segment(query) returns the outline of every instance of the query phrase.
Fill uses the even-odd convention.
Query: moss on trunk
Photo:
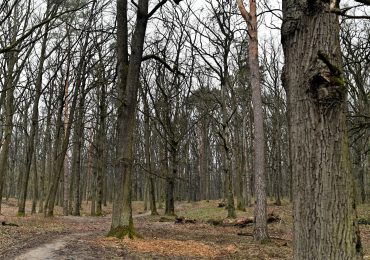
[[[22,212],[18,211],[17,216],[18,217],[25,217],[26,216],[25,212]]]
[[[128,225],[130,226],[119,226],[111,229],[107,235],[109,237],[115,237],[119,239],[123,239],[123,238],[127,237],[131,239],[138,238],[142,238],[136,231],[134,228],[133,223],[132,223]]]

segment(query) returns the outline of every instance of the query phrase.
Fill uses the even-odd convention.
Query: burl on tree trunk
[[[285,64],[282,80],[287,93],[290,142],[290,148],[293,191],[294,239],[293,259],[362,259],[362,251],[356,218],[356,208],[354,198],[354,188],[349,157],[349,150],[346,117],[347,104],[346,99],[346,87],[342,77],[342,68],[339,35],[339,24],[337,15],[330,12],[329,1],[285,0],[283,4],[283,12],[282,41],[285,57]]]

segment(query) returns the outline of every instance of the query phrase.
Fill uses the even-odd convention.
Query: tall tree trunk
[[[30,134],[28,140],[28,145],[26,155],[26,159],[20,195],[18,203],[18,216],[25,216],[25,206],[27,195],[29,175],[30,174],[32,161],[35,149],[35,137],[37,133],[38,126],[39,112],[39,102],[41,95],[44,64],[46,57],[46,48],[48,37],[49,26],[47,23],[45,30],[43,38],[37,76],[35,84],[35,97],[33,105],[31,121],[31,127]]]
[[[253,117],[255,133],[254,134],[254,158],[255,162],[254,166],[255,180],[255,193],[256,197],[255,216],[254,238],[258,241],[270,240],[269,239],[267,228],[267,208],[266,187],[265,164],[265,143],[264,138],[263,113],[259,70],[258,49],[258,34],[257,19],[256,0],[250,0],[249,3],[250,9],[249,14],[245,9],[242,0],[238,0],[238,5],[241,12],[248,25],[249,42],[248,49],[248,57],[250,73],[250,82],[252,90]]]
[[[226,189],[225,189],[227,201],[227,210],[228,212],[227,217],[230,218],[236,218],[235,205],[234,205],[233,184],[232,163],[231,157],[231,153],[230,149],[231,149],[229,141],[228,141],[230,137],[229,136],[228,129],[223,130],[225,133],[223,139],[224,137],[224,150],[225,156],[224,154],[223,169],[226,180]]]
[[[204,200],[209,201],[210,197],[209,190],[209,174],[208,165],[209,159],[208,131],[208,117],[204,116],[201,121],[200,138],[199,157],[200,169],[200,173],[202,181],[202,191],[201,191],[203,195],[201,199],[206,199]]]
[[[175,179],[177,175],[178,169],[178,144],[176,141],[170,144],[171,165],[171,172],[167,175],[166,180],[166,199],[165,214],[168,215],[175,215],[175,208],[174,204],[175,198],[174,200],[175,184]]]
[[[83,117],[84,119],[84,111],[86,92],[84,89],[84,85],[83,83],[81,90],[78,107],[77,113],[77,117],[74,129],[74,144],[72,152],[72,165],[71,174],[74,179],[74,197],[73,216],[80,216],[80,211],[81,205],[80,203],[82,195],[81,194],[81,168],[82,170],[81,163],[81,154],[84,131]]]
[[[281,164],[282,160],[281,155],[281,142],[280,140],[281,136],[279,135],[275,138],[277,138],[276,150],[276,154],[275,161],[276,159],[275,184],[275,196],[276,200],[275,205],[280,206],[282,205],[281,200],[282,180],[282,168]],[[280,134],[278,129],[275,130],[277,130],[276,132]]]
[[[54,212],[54,208],[57,196],[58,189],[59,183],[63,169],[65,158],[69,144],[69,140],[71,129],[72,124],[68,124],[64,133],[64,135],[60,133],[63,128],[62,116],[61,115],[65,102],[61,102],[61,106],[59,112],[58,118],[59,123],[56,125],[59,129],[56,138],[61,140],[56,140],[56,144],[54,148],[53,159],[53,168],[52,177],[45,206],[48,210],[43,213],[48,216],[53,216]],[[73,122],[79,89],[82,83],[77,83],[74,91],[73,98],[68,119],[69,122]],[[66,84],[68,84],[68,72],[67,74]]]
[[[368,203],[370,202],[370,152],[368,152],[366,160],[367,160],[364,167],[365,169],[364,175],[365,191],[365,202]],[[368,136],[367,145],[369,151],[370,149],[370,129],[368,129]]]
[[[36,212],[37,202],[39,198],[38,181],[38,174],[36,158],[36,152],[35,155],[33,157],[33,163],[32,163],[34,175],[33,173],[33,198],[32,205],[31,214],[35,214]]]
[[[64,157],[63,168],[63,215],[67,216],[69,213],[69,191],[70,169],[69,164],[68,149],[65,153]],[[69,121],[69,111],[68,96],[69,86],[68,77],[67,80],[67,84],[65,84],[65,98],[66,96],[65,102],[63,119],[64,125],[64,138],[68,137],[69,139],[69,136],[67,136],[68,132],[71,127],[72,121]],[[78,93],[75,94],[78,95]]]
[[[13,75],[16,62],[17,58],[17,53],[13,52],[8,53],[7,68],[7,72],[5,84],[5,92],[6,94],[4,108],[5,123],[5,127],[3,136],[4,136],[3,142],[1,147],[0,158],[0,214],[1,212],[1,206],[3,191],[4,184],[8,169],[8,158],[11,141],[12,135],[13,126],[14,96],[14,85],[13,87],[14,79],[14,75]]]
[[[235,151],[236,153],[234,157],[235,158],[236,180],[237,185],[236,186],[236,193],[237,209],[243,211],[245,211],[245,200],[243,196],[244,185],[243,178],[243,174],[245,167],[244,168],[245,161],[243,147],[244,149],[243,143],[240,137],[240,131],[241,130],[243,135],[243,125],[242,123],[241,129],[239,125],[235,125],[234,127],[235,147]]]
[[[68,150],[67,152],[64,159],[63,172],[63,213],[64,216],[68,216],[69,212],[69,195],[70,177],[70,169],[69,165]]]
[[[247,134],[247,123],[246,125],[247,119],[247,107],[245,103],[242,107],[243,107],[242,115],[243,119],[242,128],[242,170],[244,173],[244,183],[243,181],[244,186],[243,193],[245,201],[245,206],[250,208],[251,204],[250,183],[250,167],[248,167],[249,163],[248,149]]]
[[[44,202],[48,193],[46,191],[48,186],[47,186],[50,181],[51,163],[52,152],[51,131],[51,122],[52,116],[51,103],[54,91],[53,85],[51,88],[47,105],[47,109],[46,126],[44,131],[44,135],[42,155],[42,163],[40,175],[40,188],[41,188],[40,192],[39,213],[44,213]]]
[[[145,158],[145,162],[148,173],[149,197],[151,213],[151,215],[158,215],[157,208],[156,209],[155,187],[154,178],[152,170],[151,155],[151,142],[150,137],[151,133],[150,124],[150,113],[147,94],[142,88],[141,94],[142,92],[142,97],[144,105],[144,136],[145,142],[144,146]]]
[[[118,109],[117,107],[118,119],[123,117],[122,113],[123,101],[127,83],[128,62],[128,31],[127,8],[127,0],[117,0],[117,62],[118,70],[117,75],[118,99]],[[123,179],[123,173],[118,165],[118,162],[116,162],[115,169],[114,184],[115,184],[114,188],[113,205],[112,219],[111,230],[119,226],[120,227],[123,196],[123,189],[122,185]],[[116,160],[118,160],[120,155],[119,145],[121,144],[120,135],[122,131],[123,125],[125,122],[117,119],[117,127],[116,156]]]
[[[107,114],[106,99],[106,88],[105,83],[103,79],[103,75],[100,75],[100,82],[101,86],[100,93],[99,118],[99,123],[97,137],[96,155],[97,155],[96,161],[97,165],[97,177],[96,181],[97,195],[96,215],[101,216],[102,214],[103,192],[103,179],[106,174],[106,159],[105,155],[106,145],[107,140],[106,139],[106,118]],[[101,69],[104,70],[103,64],[101,64]]]
[[[224,74],[221,80],[221,98],[222,128],[219,134],[221,139],[223,150],[223,170],[225,178],[225,197],[227,201],[228,218],[236,218],[233,189],[233,183],[232,160],[232,149],[230,139],[231,139],[230,126],[230,121],[229,116],[227,112],[227,103],[228,91],[229,83],[228,60],[227,62],[228,52],[225,56],[223,67],[224,67]],[[231,48],[227,48],[228,51]]]
[[[90,212],[91,216],[96,216],[96,203],[97,185],[96,187],[97,181],[97,163],[95,159],[93,162],[93,158],[94,158],[93,154],[90,154],[90,156],[88,166],[88,171],[91,178],[90,184],[91,202]]]
[[[282,136],[281,129],[282,127],[281,122],[279,101],[278,102],[279,97],[275,94],[275,100],[277,100],[274,110],[273,129],[273,133],[272,135],[274,139],[273,141],[274,145],[273,158],[274,180],[274,193],[276,201],[275,200],[275,205],[280,206],[281,206],[282,176],[282,158],[281,154],[282,140],[281,142]]]
[[[127,236],[131,237],[135,236],[135,232],[133,224],[131,200],[131,188],[132,176],[134,139],[135,121],[135,115],[141,63],[143,52],[145,34],[148,20],[148,0],[139,0],[138,5],[136,25],[133,33],[131,47],[132,45],[130,60],[126,79],[124,71],[126,64],[124,54],[127,51],[122,49],[127,44],[123,44],[127,41],[127,30],[121,27],[118,37],[119,46],[118,44],[119,55],[118,59],[119,73],[118,86],[121,92],[118,116],[117,157],[117,169],[119,185],[117,191],[117,198],[122,198],[122,200],[116,200],[116,203],[123,204],[113,211],[111,229],[108,235],[120,238]],[[127,10],[127,2],[124,0],[117,0],[117,17],[119,26],[127,27],[127,13],[122,14],[122,12]],[[126,82],[126,86],[122,85]],[[122,39],[124,42],[120,42]]]
[[[362,250],[356,218],[356,210],[353,178],[349,158],[348,135],[346,127],[346,87],[343,80],[339,34],[339,24],[337,15],[330,12],[329,1],[285,0],[283,6],[282,44],[284,49],[285,63],[283,78],[283,83],[286,90],[290,113],[289,118],[292,173],[293,177],[293,205],[294,224],[293,232],[294,238],[293,259],[362,259]]]
[[[225,180],[225,196],[223,197],[227,199],[227,207],[228,213],[227,218],[236,218],[236,214],[235,210],[233,190],[233,179],[232,168],[231,151],[230,134],[229,117],[227,113],[226,100],[227,96],[226,81],[228,80],[227,69],[224,69],[226,76],[222,79],[221,88],[222,102],[221,106],[222,112],[222,129],[219,134],[221,139],[223,150],[223,164],[222,164]],[[227,66],[226,63],[228,61],[225,61],[225,67]]]

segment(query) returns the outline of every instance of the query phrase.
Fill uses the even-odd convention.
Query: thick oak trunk
[[[287,94],[289,109],[290,142],[293,192],[294,236],[294,259],[362,259],[361,246],[356,219],[353,179],[350,167],[348,141],[346,126],[346,88],[341,75],[342,66],[339,39],[339,25],[337,16],[329,12],[329,1],[301,1],[285,0],[283,4],[284,19],[282,29],[282,40],[285,57],[285,63],[283,81]]]
[[[119,83],[122,94],[119,106],[118,123],[118,134],[117,163],[116,167],[120,182],[117,188],[118,198],[122,198],[122,200],[116,200],[112,217],[112,222],[111,229],[108,235],[120,238],[127,236],[131,237],[135,236],[132,217],[131,196],[132,171],[133,165],[133,148],[135,124],[135,113],[136,109],[141,62],[143,53],[145,35],[148,19],[148,0],[140,0],[138,4],[137,19],[132,38],[130,62],[128,67],[127,76],[127,82],[124,74],[120,74]],[[124,69],[125,64],[123,56],[119,56],[119,68]],[[118,8],[126,8],[127,1],[117,1]],[[126,47],[121,45],[119,51],[123,54],[122,48]],[[127,37],[120,35],[126,41]],[[117,14],[122,15],[121,10]],[[119,20],[123,23],[126,21]],[[126,82],[126,86],[122,85]]]

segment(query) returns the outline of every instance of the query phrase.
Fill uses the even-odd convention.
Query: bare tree
[[[119,76],[118,87],[121,93],[119,101],[118,124],[118,140],[119,146],[117,149],[117,168],[119,184],[117,191],[117,198],[123,198],[116,201],[116,210],[113,211],[111,229],[108,235],[121,238],[127,236],[131,238],[135,235],[132,216],[131,197],[131,191],[134,138],[135,123],[135,114],[137,103],[138,87],[140,75],[140,70],[143,54],[145,34],[149,18],[162,6],[167,2],[166,0],[159,3],[150,11],[148,11],[149,0],[140,0],[136,6],[137,10],[137,17],[131,43],[131,55],[128,67],[125,68],[123,53],[128,53],[124,49],[126,44],[118,45],[119,59],[118,57]],[[120,31],[121,39],[127,42],[127,38],[124,32],[125,22],[127,19],[127,2],[118,0],[117,3],[117,16],[122,27]],[[127,74],[124,73],[123,69],[127,69]]]
[[[265,143],[264,136],[263,115],[260,80],[258,53],[258,38],[257,15],[257,6],[255,0],[249,0],[249,13],[245,8],[242,0],[238,0],[238,6],[248,26],[249,44],[248,55],[250,74],[250,82],[252,89],[252,93],[253,115],[255,131],[254,132],[254,156],[255,186],[256,199],[255,216],[256,221],[255,224],[254,236],[256,240],[261,241],[268,240],[269,238],[267,230],[267,207],[266,188],[265,165]]]
[[[45,31],[43,36],[40,56],[37,74],[37,77],[35,83],[35,97],[33,102],[33,106],[31,120],[31,127],[30,134],[28,140],[28,146],[26,156],[26,162],[23,175],[22,182],[22,186],[18,206],[18,216],[25,216],[25,206],[27,195],[29,176],[31,168],[32,160],[34,156],[35,148],[35,137],[37,133],[39,116],[39,102],[41,97],[42,91],[42,84],[44,68],[44,64],[46,57],[46,50],[48,38],[49,26],[48,22],[45,27]],[[46,14],[46,17],[52,15],[58,10],[48,3]],[[37,184],[37,177],[36,182]]]

